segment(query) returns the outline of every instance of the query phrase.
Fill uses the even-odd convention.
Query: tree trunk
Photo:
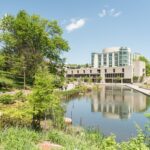
[[[31,126],[32,126],[32,129],[36,130],[40,130],[41,129],[40,122],[41,119],[40,115],[41,117],[40,112],[37,114],[33,114]]]

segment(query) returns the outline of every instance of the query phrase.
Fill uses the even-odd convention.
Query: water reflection
[[[126,119],[130,118],[132,113],[135,112],[140,112],[145,110],[146,108],[146,97],[145,95],[135,91],[135,90],[124,87],[112,86],[106,86],[102,87],[100,92],[93,92],[91,95],[92,103],[91,101],[91,106],[92,112],[101,112],[105,118],[106,117],[113,119]]]
[[[135,136],[137,132],[136,131],[135,124],[138,124],[143,130],[148,120],[144,115],[146,113],[150,113],[150,97],[147,96],[141,93],[127,87],[119,86],[104,86],[98,91],[92,91],[92,92],[85,95],[74,97],[67,101],[65,101],[66,105],[66,111],[65,116],[68,117],[72,118],[73,122],[73,125],[80,125],[86,128],[94,128],[92,127],[99,129],[105,135],[109,135],[113,132],[116,136],[118,141],[125,140],[129,139],[130,137]]]

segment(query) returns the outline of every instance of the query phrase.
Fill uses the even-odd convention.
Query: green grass
[[[60,97],[62,98],[60,99],[67,99],[72,97],[77,96],[81,93],[85,93],[86,92],[91,91],[91,88],[89,88],[85,86],[78,86],[75,88],[70,90],[64,91],[55,91],[55,95],[56,94]]]
[[[0,145],[1,149],[8,150],[37,150],[36,142],[40,140],[40,134],[25,128],[20,129],[18,128],[8,128],[10,129],[2,130],[0,132]]]
[[[32,130],[25,128],[8,128],[6,129],[1,129],[0,132],[0,148],[6,150],[36,150],[38,149],[37,145],[43,141],[49,141],[53,143],[62,145],[64,150],[116,150],[149,150],[149,149],[144,143],[144,139],[142,133],[139,133],[137,137],[135,138],[129,139],[131,140],[127,142],[117,143],[114,136],[103,137],[102,135],[95,131],[86,131],[80,128],[69,128],[67,131],[59,130],[53,128],[46,132],[36,132]]]

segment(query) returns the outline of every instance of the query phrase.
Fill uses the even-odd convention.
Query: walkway
[[[31,93],[31,90],[13,90],[15,91],[5,92],[0,92],[0,95],[5,95],[6,94],[10,95],[14,95],[19,92],[23,92],[23,94],[27,95]]]
[[[137,85],[133,84],[125,84],[125,86],[129,87],[136,90],[149,96],[150,96],[150,90],[141,88]]]

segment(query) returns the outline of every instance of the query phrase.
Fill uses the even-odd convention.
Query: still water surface
[[[98,129],[105,135],[109,135],[113,132],[116,136],[118,141],[127,140],[131,137],[136,135],[136,130],[135,125],[137,124],[143,129],[144,129],[144,125],[148,122],[148,119],[143,115],[146,113],[150,113],[150,97],[147,96],[141,93],[127,87],[121,86],[104,86],[98,91],[93,91],[83,96],[79,96],[75,98],[72,98],[66,102],[65,101],[66,107],[66,112],[65,116],[68,117],[72,118],[73,122],[73,125],[80,125],[86,128],[94,128]]]

